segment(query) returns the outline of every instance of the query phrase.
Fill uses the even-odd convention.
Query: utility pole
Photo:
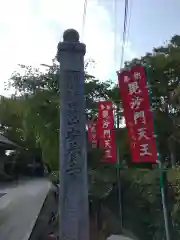
[[[73,29],[69,29],[64,32],[63,41],[58,44],[58,49],[57,58],[60,63],[60,141],[60,157],[59,162],[60,172],[59,170],[60,178],[60,207],[59,211],[60,221],[60,240],[89,240],[89,226],[88,195],[87,172],[86,141],[85,114],[84,81],[84,57],[86,50],[85,44],[79,42],[79,33]]]

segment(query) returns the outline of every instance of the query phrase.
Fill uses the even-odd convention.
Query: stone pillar
[[[4,175],[4,170],[5,156],[5,150],[2,148],[0,148],[0,173],[2,174],[3,173]]]
[[[60,240],[89,240],[89,230],[88,197],[87,170],[86,151],[85,114],[84,82],[84,57],[86,50],[86,46],[79,42],[79,35],[77,31],[72,29],[64,31],[63,40],[64,41],[59,43],[58,48],[57,58],[60,63],[60,140],[60,164],[59,162],[60,170]]]

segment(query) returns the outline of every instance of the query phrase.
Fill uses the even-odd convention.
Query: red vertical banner
[[[113,107],[112,102],[108,101],[102,101],[104,102],[99,102],[98,109],[98,131],[97,129],[98,136],[100,143],[100,148],[101,146],[104,150],[104,162],[108,162],[115,163],[116,161],[116,146],[115,139],[114,124]]]
[[[97,148],[98,143],[97,134],[97,122],[92,120],[93,121],[89,121],[88,124],[88,138],[92,145],[92,148]]]
[[[130,142],[130,147],[132,158],[132,162],[138,163],[139,162],[147,162],[156,163],[157,159],[157,153],[155,135],[154,136],[153,118],[148,91],[146,80],[146,76],[145,71],[143,66],[133,66],[130,71],[124,71],[118,74],[118,78],[120,90],[124,111],[125,118]]]

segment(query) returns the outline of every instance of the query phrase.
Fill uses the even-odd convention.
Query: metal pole
[[[121,171],[120,167],[121,169],[120,163],[121,165],[120,160],[120,151],[118,143],[117,146],[117,178],[118,194],[119,210],[120,224],[120,228],[122,232],[123,224],[122,209],[122,194],[121,190],[122,192],[121,185],[121,172],[119,171]],[[119,104],[117,104],[117,113],[116,111],[117,119],[117,128],[119,131],[120,125],[119,112],[120,108],[119,110]]]
[[[60,160],[59,164],[60,168],[60,208],[59,212],[60,220],[60,240],[89,240],[89,228],[88,195],[87,173],[86,144],[85,119],[84,79],[84,57],[86,50],[86,46],[79,42],[79,33],[73,29],[69,29],[64,32],[63,41],[59,43],[58,48],[57,58],[60,63]]]
[[[164,191],[163,175],[163,169],[162,164],[159,160],[158,162],[159,163],[160,177],[160,188],[161,190],[162,204],[164,217],[165,231],[166,236],[166,240],[170,240],[171,239],[170,237],[169,224],[167,210]]]

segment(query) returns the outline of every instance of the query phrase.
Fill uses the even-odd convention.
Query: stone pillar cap
[[[68,30],[64,31],[63,37],[63,41],[74,42],[79,42],[79,37],[80,39],[79,33],[74,29],[66,29]]]

